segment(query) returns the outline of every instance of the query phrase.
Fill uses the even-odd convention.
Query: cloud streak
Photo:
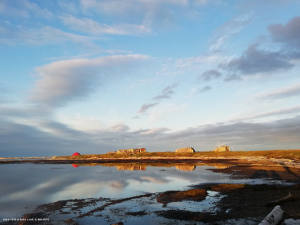
[[[128,24],[124,24],[114,25],[115,26],[105,24],[101,24],[96,21],[89,18],[78,18],[71,15],[66,15],[61,17],[62,20],[65,25],[76,31],[78,31],[95,35],[101,35],[105,34],[114,35],[133,35],[146,34],[151,32],[151,29],[147,27],[144,25]]]
[[[225,42],[233,36],[237,34],[243,30],[243,28],[251,22],[251,14],[245,14],[247,15],[240,16],[229,21],[224,24],[218,29],[214,38],[213,41],[209,47],[209,51],[214,52],[220,51],[225,46]]]
[[[177,84],[172,84],[174,85],[170,85],[166,87],[162,90],[160,94],[154,97],[153,96],[153,100],[160,100],[172,98],[170,97],[175,93],[174,90],[177,86]]]
[[[37,4],[32,1],[26,0],[17,0],[19,1],[11,0],[2,0],[0,3],[0,12],[5,15],[19,17],[23,17],[25,18],[33,16],[39,16],[45,18],[49,18],[53,17],[53,14],[48,9],[42,8]]]
[[[59,29],[50,26],[46,26],[37,28],[31,28],[19,27],[21,26],[16,27],[10,24],[0,23],[0,43],[12,45],[22,45],[26,44],[33,45],[40,45],[53,44],[64,43],[70,41],[76,43],[84,44],[86,45],[92,42],[95,38],[88,37],[83,35],[75,34],[63,31]]]
[[[276,116],[287,115],[296,113],[300,113],[300,106],[294,106],[296,107],[291,107],[287,108],[279,109],[267,112],[259,113],[249,116],[245,116],[240,118],[234,119],[233,122],[243,121],[259,119],[269,117]]]
[[[155,103],[143,104],[139,110],[138,111],[139,114],[141,114],[145,113],[150,109],[154,107],[160,103],[156,102]]]
[[[259,99],[268,100],[273,100],[286,98],[290,97],[299,96],[300,94],[300,84],[297,84],[289,87],[285,87],[278,90],[270,91],[272,92],[262,94],[256,97]]]
[[[151,103],[146,103],[142,105],[138,111],[138,114],[143,114],[150,110],[152,108],[158,105],[162,100],[166,99],[170,99],[175,92],[174,89],[179,85],[175,83],[176,84],[169,85],[162,89],[161,93],[157,95],[152,98],[155,102]]]

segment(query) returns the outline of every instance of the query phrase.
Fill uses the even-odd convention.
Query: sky
[[[78,151],[82,153],[102,153],[122,148],[146,147],[150,151],[171,151],[181,147],[192,146],[198,151],[211,150],[219,145],[228,144],[235,150],[299,149],[300,140],[300,2],[296,0],[78,0],[0,0],[0,156],[63,155]]]

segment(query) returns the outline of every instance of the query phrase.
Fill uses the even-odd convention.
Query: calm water
[[[245,182],[255,182],[258,180],[232,180],[229,175],[211,172],[207,166],[198,166],[195,168],[175,166],[169,167],[147,166],[147,168],[143,167],[117,166],[79,166],[67,164],[58,165],[32,164],[0,164],[0,218],[19,217],[27,212],[31,212],[36,206],[47,203],[54,202],[59,200],[92,198],[103,197],[116,199],[151,192],[160,192],[170,190],[183,190],[187,189],[189,185],[215,182],[222,183]]]

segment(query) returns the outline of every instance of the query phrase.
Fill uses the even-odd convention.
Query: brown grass
[[[185,153],[167,152],[147,152],[135,154],[117,154],[113,153],[99,154],[88,154],[77,156],[55,156],[51,159],[64,160],[75,160],[88,159],[92,160],[103,159],[130,159],[135,158],[133,159],[154,158],[172,158],[189,157],[193,157],[199,159],[207,157],[211,158],[218,157],[232,158],[237,157],[261,157],[270,158],[283,159],[300,160],[300,150],[268,150],[264,151],[243,151],[221,152],[212,152],[214,151],[206,152]]]

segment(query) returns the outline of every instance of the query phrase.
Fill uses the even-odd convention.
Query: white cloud
[[[114,56],[109,56],[91,59],[84,58],[82,59],[76,59],[59,61],[37,68],[38,79],[32,92],[31,100],[35,102],[50,107],[54,107],[61,106],[73,100],[85,97],[101,84],[116,75],[127,70],[138,68],[140,62],[147,60],[150,57],[143,55],[116,55]]]
[[[222,63],[229,61],[233,57],[225,56],[227,55],[218,54],[214,53],[214,54],[201,55],[199,56],[186,58],[178,59],[175,64],[176,64],[176,69],[181,70],[185,70],[198,68],[202,68],[205,66],[212,66],[214,67],[219,64]]]
[[[48,9],[42,8],[37,4],[32,1],[26,0],[1,0],[0,5],[0,12],[4,15],[16,17],[25,17],[35,16],[47,18],[50,18],[54,15]]]
[[[81,4],[84,9],[95,9],[109,14],[114,13],[114,14],[125,13],[135,12],[144,14],[145,13],[149,13],[149,11],[158,10],[159,10],[159,7],[164,7],[162,6],[166,5],[185,6],[189,4],[189,0],[163,0],[165,1],[157,0],[142,0],[144,1],[136,0],[127,0],[129,1],[117,0],[112,1],[110,0],[103,0],[99,1],[95,0],[80,0]]]
[[[225,42],[233,36],[237,34],[242,31],[245,26],[248,25],[251,20],[252,16],[251,14],[247,14],[232,19],[224,24],[219,28],[217,30],[212,42],[209,47],[209,50],[213,52],[218,51],[219,51],[224,48],[225,44]]]
[[[101,24],[89,18],[77,18],[73,16],[69,15],[65,15],[67,16],[62,16],[61,19],[62,19],[64,24],[74,30],[79,31],[84,33],[88,33],[96,35],[102,34],[121,35],[132,35],[143,34],[151,32],[151,29],[147,27],[144,25],[128,24],[110,25],[105,24]]]
[[[127,20],[130,17],[138,20],[147,27],[151,27],[154,25],[157,27],[166,27],[173,24],[173,20],[174,21],[178,19],[176,12],[177,10],[182,12],[186,17],[191,16],[191,14],[195,14],[196,8],[208,3],[210,1],[202,0],[125,0],[113,0],[115,1],[107,0],[80,0],[81,6],[83,11],[87,14],[91,12],[98,14],[105,14],[111,17],[115,17],[120,18],[120,16],[123,20]]]

